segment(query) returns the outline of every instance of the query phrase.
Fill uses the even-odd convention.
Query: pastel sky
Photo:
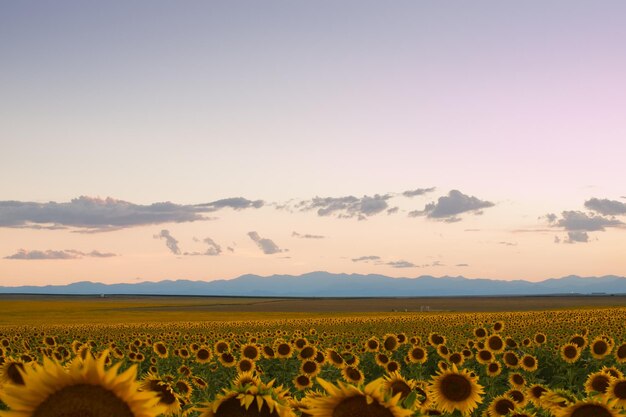
[[[110,283],[168,279],[210,280],[247,274],[299,274],[317,270],[411,277],[426,275],[538,280],[567,275],[626,275],[626,2],[622,1],[309,1],[26,1],[0,2],[0,285],[61,284],[85,279]]]

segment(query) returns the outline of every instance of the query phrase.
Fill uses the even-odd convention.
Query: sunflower
[[[243,358],[246,358],[253,362],[257,360],[260,356],[261,354],[260,350],[258,346],[254,344],[246,344],[241,347],[241,354]]]
[[[168,350],[164,342],[157,342],[153,344],[153,350],[158,357],[164,359],[168,357]]]
[[[488,376],[493,377],[500,375],[502,371],[502,367],[498,361],[495,361],[488,364],[487,364],[486,368],[486,372]]]
[[[514,400],[509,397],[505,395],[495,396],[487,408],[489,416],[494,417],[503,417],[505,416],[515,409],[516,404]]]
[[[187,381],[183,379],[179,379],[174,385],[173,387],[176,393],[177,393],[182,397],[188,400],[190,399],[193,391],[191,384]]]
[[[541,401],[542,403],[543,396],[549,392],[548,388],[540,384],[533,384],[526,390],[527,396],[528,394],[528,399],[538,407],[541,406]]]
[[[236,367],[238,372],[250,372],[256,370],[256,363],[247,358],[242,358],[236,363]]]
[[[214,347],[215,353],[219,355],[220,354],[230,351],[230,345],[227,341],[222,339],[215,342]]]
[[[247,384],[257,385],[261,382],[260,378],[256,375],[254,371],[249,372],[241,372],[237,374],[233,381],[233,385],[237,387],[244,388]]]
[[[218,359],[221,364],[225,367],[232,367],[236,365],[236,360],[234,356],[229,352],[223,352],[222,354],[218,356]]]
[[[24,381],[22,373],[24,370],[25,364],[21,360],[8,358],[4,362],[0,368],[0,388],[5,384],[24,385]]]
[[[506,346],[504,341],[499,334],[493,334],[487,338],[485,344],[485,348],[492,352],[492,353],[497,354],[503,352]]]
[[[261,350],[262,350],[262,354],[264,358],[269,359],[273,359],[276,355],[275,351],[273,347],[268,345],[264,345]]]
[[[427,361],[428,356],[427,351],[423,348],[419,346],[413,346],[409,351],[407,354],[407,358],[410,363],[411,363],[418,364],[416,363],[422,364]]]
[[[524,377],[524,376],[517,372],[512,372],[514,373],[509,373],[508,379],[511,386],[513,387],[520,388],[526,385],[526,381]]]
[[[535,334],[533,339],[536,344],[540,345],[544,344],[547,340],[547,337],[545,333],[539,332]]]
[[[365,347],[366,351],[371,352],[377,352],[380,346],[380,342],[378,340],[375,336],[373,336],[365,342]]]
[[[308,346],[303,347],[298,354],[298,358],[302,360],[306,360],[314,358],[317,354],[317,349],[316,347],[311,345],[306,345]]]
[[[238,416],[243,417],[247,416],[262,417],[296,417],[288,403],[289,399],[287,392],[281,386],[273,387],[273,381],[267,384],[260,382],[253,384],[248,384],[242,387],[233,385],[228,389],[224,389],[224,393],[218,395],[215,400],[202,409],[197,409],[202,413],[199,417],[225,417]]]
[[[400,363],[394,360],[391,360],[384,365],[386,366],[384,366],[387,373],[392,373],[400,370],[402,368],[401,367]]]
[[[541,403],[543,407],[549,409],[554,415],[578,401],[578,398],[573,394],[571,392],[564,389],[553,389],[555,390],[550,390],[542,396],[542,400]]]
[[[383,389],[393,397],[400,394],[400,400],[406,399],[416,386],[416,382],[410,379],[408,380],[403,377],[399,372],[394,372],[383,377]]]
[[[482,349],[477,352],[475,357],[477,361],[481,364],[485,365],[491,362],[495,359],[494,354],[489,350],[486,349]]]
[[[584,386],[585,390],[588,394],[595,393],[605,394],[613,378],[610,374],[600,371],[593,373],[589,374],[586,380]]]
[[[275,346],[276,357],[283,359],[286,359],[291,357],[293,353],[293,349],[292,345],[288,343],[283,341],[279,341]]]
[[[502,359],[506,367],[510,369],[515,369],[519,367],[519,359],[517,355],[512,351],[508,351],[503,354]]]
[[[431,332],[428,337],[428,340],[431,345],[436,346],[447,343],[446,342],[446,340],[445,336],[443,336],[437,333],[433,332]]]
[[[579,400],[568,406],[555,411],[555,417],[618,417],[618,411],[616,410],[610,405],[603,401],[591,399],[581,401]]]
[[[156,394],[159,399],[158,404],[165,409],[164,413],[168,415],[172,415],[179,412],[181,409],[181,398],[174,390],[170,383],[173,378],[170,376],[166,376],[160,377],[159,375],[150,373],[144,377],[142,385],[142,390]]]
[[[601,336],[597,336],[591,343],[589,347],[592,356],[596,359],[601,359],[610,354],[613,346],[607,339]]]
[[[310,377],[309,375],[304,374],[300,374],[295,377],[293,381],[294,385],[297,390],[302,391],[308,389],[309,389],[313,386],[313,382]]]
[[[579,334],[574,334],[574,335],[570,337],[569,342],[572,343],[576,344],[580,349],[583,349],[587,344],[587,337],[583,335]]]
[[[326,361],[328,362],[335,367],[340,369],[346,366],[344,358],[336,351],[332,349],[328,349],[326,352]]]
[[[487,335],[487,330],[483,327],[478,327],[473,330],[473,332],[474,336],[479,339],[482,339],[486,337]]]
[[[528,399],[523,391],[522,391],[518,389],[511,389],[507,391],[506,390],[505,395],[512,399],[516,404],[516,407],[523,407],[528,403]]]
[[[493,325],[493,329],[495,332],[499,332],[503,331],[505,326],[503,321],[496,321]]]
[[[398,405],[400,395],[390,398],[385,395],[381,379],[374,380],[362,388],[340,382],[336,386],[318,377],[317,382],[323,387],[327,394],[326,396],[315,396],[309,399],[307,414],[313,417],[353,417],[357,416],[380,417],[409,417],[413,415],[413,411],[405,409]]]
[[[615,406],[619,408],[626,409],[626,378],[614,378],[607,389],[605,393],[605,398],[611,402],[613,406]]]
[[[399,344],[398,340],[397,335],[393,334],[386,334],[383,336],[383,340],[382,347],[387,351],[392,352],[396,350],[398,348]]]
[[[526,354],[521,358],[520,363],[521,368],[525,370],[525,371],[532,372],[536,371],[538,368],[538,363],[537,358],[532,355],[528,354]]]
[[[464,415],[471,413],[482,401],[483,387],[477,383],[478,378],[470,376],[466,369],[459,371],[454,364],[451,369],[439,373],[433,379],[429,387],[430,395],[440,411],[450,413],[457,409]]]
[[[348,382],[357,385],[364,381],[364,376],[362,372],[358,368],[351,366],[345,366],[341,371],[342,377]]]
[[[462,353],[458,352],[453,352],[455,353],[450,354],[448,358],[449,362],[458,366],[462,365],[465,359],[465,358]]]
[[[577,344],[573,343],[567,343],[560,347],[560,355],[561,359],[568,363],[574,363],[580,358],[582,350],[578,346]]]
[[[301,363],[300,370],[303,374],[305,374],[309,376],[314,376],[318,374],[321,370],[321,368],[317,362],[312,360],[306,360]]]
[[[450,353],[450,351],[446,345],[442,344],[437,346],[437,354],[442,358],[446,359],[449,357]]]
[[[626,363],[626,342],[623,342],[615,351],[615,358],[617,362],[622,364]]]
[[[21,372],[24,381],[23,385],[8,384],[3,387],[3,400],[11,411],[2,412],[5,417],[13,416],[18,417],[33,416],[58,417],[72,415],[80,415],[96,417],[153,417],[163,412],[164,408],[158,405],[159,399],[154,392],[141,392],[139,384],[136,380],[137,366],[132,366],[119,375],[120,362],[105,371],[105,361],[108,356],[105,351],[97,360],[89,356],[84,360],[75,360],[65,367],[46,358],[43,359],[43,365],[37,364],[27,367]]]
[[[210,349],[208,347],[204,346],[200,346],[195,352],[195,360],[197,363],[204,364],[210,362],[212,358],[212,353]]]

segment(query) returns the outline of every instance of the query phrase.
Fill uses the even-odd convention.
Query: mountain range
[[[581,277],[573,275],[536,282],[521,280],[502,280],[475,278],[422,276],[414,278],[394,278],[382,275],[338,274],[318,271],[297,276],[289,275],[274,275],[265,277],[247,274],[234,279],[209,281],[169,280],[149,282],[113,284],[85,281],[64,285],[0,287],[0,293],[39,294],[104,294],[163,295],[302,297],[393,297],[535,295],[564,294],[626,294],[626,277],[609,275],[600,277]]]

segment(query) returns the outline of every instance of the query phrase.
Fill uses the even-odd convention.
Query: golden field
[[[308,300],[310,313],[298,300],[275,299],[127,298],[92,299],[65,297],[36,298],[23,296],[2,298],[0,336],[0,411],[5,416],[155,416],[159,415],[244,416],[392,417],[430,415],[597,417],[616,417],[626,413],[626,307],[563,308],[538,310],[541,301],[561,307],[560,303],[539,296],[517,303],[532,311],[460,311],[463,301],[467,310],[481,308],[480,299],[405,300],[353,300],[352,310],[331,311],[342,300],[323,300],[314,309],[315,300]],[[358,311],[354,306],[376,306],[377,312]],[[493,299],[481,305],[486,310],[497,308]],[[418,312],[421,305],[444,311]],[[501,300],[502,305],[514,306],[517,301]],[[275,311],[292,304],[291,312]]]

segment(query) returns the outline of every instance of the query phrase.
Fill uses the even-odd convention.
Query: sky
[[[202,280],[229,279],[244,274],[299,274],[315,271],[413,277],[424,275],[539,280],[573,274],[584,276],[626,275],[626,77],[626,2],[618,1],[451,2],[447,1],[187,1],[34,1],[0,2],[0,286],[60,284],[86,280],[110,283],[183,279]]]

